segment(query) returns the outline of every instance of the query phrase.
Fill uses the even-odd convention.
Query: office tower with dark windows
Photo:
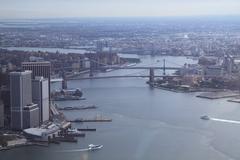
[[[24,110],[28,109],[26,108],[32,108],[27,110],[33,111],[32,110],[34,105],[32,102],[32,78],[31,71],[26,71],[22,72],[11,72],[10,75],[10,94],[11,114],[11,128],[15,130],[22,130],[27,128],[28,127],[33,127],[39,124],[29,125],[25,125],[24,120],[26,121],[26,119],[28,120],[30,124],[32,124],[31,119],[27,119],[25,115],[27,115]],[[39,111],[38,107],[35,106],[34,111],[35,113],[36,111],[39,116]],[[30,112],[31,115],[34,112]],[[38,119],[38,117],[35,118]]]
[[[49,87],[48,83],[48,79],[41,77],[34,77],[36,78],[32,80],[32,94],[33,102],[36,104],[38,104],[39,110],[39,117],[40,123],[42,123],[49,120],[49,95],[48,91]]]
[[[44,61],[40,62],[22,62],[22,69],[25,70],[30,70],[32,71],[32,75],[33,79],[37,76],[42,76],[42,77],[50,79],[51,63],[47,61]]]
[[[1,98],[4,107],[3,109],[4,113],[4,128],[8,128],[8,129],[10,128],[11,114],[10,98],[10,90],[8,86],[4,86],[4,87],[2,86],[0,90],[1,90],[1,95],[0,100]],[[1,118],[3,118],[3,117],[0,117]]]
[[[4,126],[4,106],[3,102],[1,98],[1,88],[0,90],[0,128],[3,128]]]
[[[24,106],[22,113],[23,115],[22,124],[23,122],[23,129],[31,128],[36,127],[40,126],[39,125],[39,108],[37,104],[33,104],[34,103]]]
[[[40,76],[48,79],[49,88],[48,91],[50,96],[50,81],[51,67],[51,63],[47,61],[43,61],[41,62],[22,62],[21,66],[23,71],[25,70],[29,70],[32,71],[32,79],[35,79],[35,77]]]

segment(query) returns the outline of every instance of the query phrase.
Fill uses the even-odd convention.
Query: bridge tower
[[[150,68],[149,77],[149,82],[150,84],[154,82],[154,68]]]
[[[90,61],[90,68],[89,77],[93,77],[94,67],[94,62],[92,61]]]
[[[67,82],[66,78],[65,73],[66,72],[62,71],[62,80],[63,78],[62,83],[62,89],[67,89]]]
[[[166,71],[165,58],[163,61],[163,75],[166,75]]]

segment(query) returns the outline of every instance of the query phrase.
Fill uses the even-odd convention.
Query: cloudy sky
[[[207,15],[240,15],[240,0],[0,0],[0,18],[46,18],[69,17],[106,17],[145,16],[184,16]]]

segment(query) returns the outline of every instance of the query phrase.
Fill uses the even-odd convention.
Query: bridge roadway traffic
[[[134,78],[138,77],[143,78],[149,78],[149,76],[144,75],[140,76],[142,75],[125,75],[121,76],[105,76],[89,77],[79,77],[67,78],[67,80],[79,80],[94,79],[103,79],[118,78]],[[157,76],[157,75],[153,77],[167,77],[165,78],[170,77],[180,77],[177,75],[171,75],[167,76],[165,75]]]
[[[149,67],[141,66],[133,67],[123,66],[125,67],[119,66],[103,66],[98,68],[103,69],[155,69],[170,70],[177,70],[182,68],[180,67]]]

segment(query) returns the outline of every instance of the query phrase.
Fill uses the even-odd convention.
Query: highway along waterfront
[[[86,100],[80,101],[66,101],[58,102],[59,107],[95,104],[97,108],[93,110],[67,111],[64,113],[68,119],[85,118],[93,117],[97,115],[102,115],[111,118],[113,122],[99,123],[73,123],[73,127],[78,128],[96,128],[97,132],[87,132],[85,138],[79,138],[78,143],[62,143],[59,145],[51,145],[47,148],[35,147],[29,147],[19,148],[5,152],[0,153],[0,159],[18,159],[19,156],[24,160],[106,160],[160,160],[185,160],[190,159],[199,160],[208,159],[215,160],[240,159],[240,154],[239,150],[240,146],[240,125],[236,124],[200,120],[200,116],[207,115],[221,119],[233,120],[240,121],[240,105],[236,103],[227,102],[226,99],[221,99],[213,100],[197,98],[197,93],[177,93],[149,87],[146,82],[149,78],[121,78],[117,79],[76,80],[68,81],[69,88],[81,88],[84,93]],[[166,59],[177,64],[192,63],[198,62],[182,57],[155,57],[145,56],[141,58],[142,62],[138,65],[142,66],[154,63],[159,60],[159,66],[162,66],[162,60]],[[139,70],[116,70],[106,73],[99,73],[99,75],[121,75],[139,72]],[[90,143],[95,144],[102,144],[104,147],[100,150],[95,152],[91,152],[84,150]],[[54,83],[53,89],[60,87],[61,83]],[[159,70],[154,74],[160,74],[163,72]],[[146,75],[150,72],[146,70]]]

